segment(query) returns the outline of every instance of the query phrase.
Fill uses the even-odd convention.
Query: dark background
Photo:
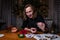
[[[17,19],[16,21],[17,18],[15,17],[17,16],[12,13],[13,9],[13,5],[15,5],[15,3],[13,3],[17,0],[0,0],[0,23],[3,22],[1,23],[5,23],[2,28],[3,29],[10,25],[12,25],[16,26],[17,25],[16,23]],[[57,32],[59,30],[60,33],[60,0],[49,0],[49,11],[47,19],[48,18],[53,20],[55,24],[57,29],[56,28]]]

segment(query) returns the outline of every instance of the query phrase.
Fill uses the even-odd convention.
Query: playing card
[[[33,37],[37,40],[52,40],[50,38],[46,38],[45,35],[46,34],[37,34]]]
[[[52,40],[50,38],[42,37],[40,36],[42,35],[37,35],[33,37],[37,40]]]
[[[41,37],[41,35],[39,34],[37,34],[33,37],[36,39],[40,39]]]
[[[3,37],[4,35],[5,34],[0,34],[0,37]]]
[[[26,34],[24,35],[28,38],[31,38],[35,35],[33,34],[29,33],[31,34]]]
[[[60,37],[59,37],[55,39],[52,40],[60,40]]]
[[[39,39],[35,39],[38,40],[52,40],[49,38],[41,38]]]

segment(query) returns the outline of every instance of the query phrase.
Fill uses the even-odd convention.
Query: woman
[[[35,8],[33,8],[35,7],[30,4],[28,4],[24,7],[23,16],[24,14],[23,19],[24,19],[22,28],[25,30],[29,31],[33,33],[36,33],[37,30],[44,32],[46,31],[45,28],[46,30],[46,26],[43,18],[42,17],[42,16],[37,15],[37,12]]]

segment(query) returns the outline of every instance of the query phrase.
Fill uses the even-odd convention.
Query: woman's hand
[[[30,29],[28,28],[24,28],[24,30],[30,31]]]
[[[45,24],[41,22],[38,22],[37,25],[44,33],[45,30]]]
[[[31,31],[29,32],[36,33],[37,31],[37,29],[35,28],[29,28],[31,29],[27,28],[24,28],[24,30]]]
[[[37,29],[35,28],[31,28],[31,30],[29,30],[33,33],[36,33],[37,31]]]

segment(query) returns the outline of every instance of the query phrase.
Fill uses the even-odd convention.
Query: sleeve
[[[47,28],[48,30],[47,24],[45,22],[44,18],[42,16],[38,16],[37,21],[38,22],[43,22],[45,24],[45,28]]]
[[[23,28],[27,27],[27,21],[23,21],[22,29],[25,29]]]
[[[45,23],[45,22],[42,16],[38,16],[37,18],[37,22],[41,22]]]

